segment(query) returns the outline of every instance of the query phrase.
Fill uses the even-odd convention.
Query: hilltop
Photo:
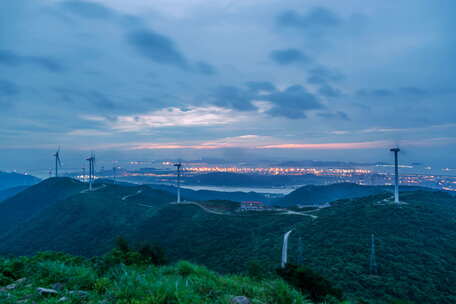
[[[74,194],[79,192],[86,188],[83,183],[69,178],[51,178],[45,180],[38,184],[31,186],[11,197],[1,202],[0,203],[0,235],[5,233],[10,229],[28,220],[56,202],[69,197]]]
[[[88,192],[85,184],[74,181],[84,189],[69,195],[66,191],[66,197],[42,210],[37,216],[29,219],[27,223],[12,229],[4,238],[5,244],[0,246],[0,251],[18,254],[32,254],[42,250],[58,250],[80,255],[89,256],[103,254],[113,246],[114,239],[120,235],[130,236],[134,233],[136,228],[147,218],[154,215],[157,209],[174,200],[174,196],[169,193],[159,190],[154,190],[146,186],[127,187],[115,185],[96,184],[93,192]]]
[[[352,183],[334,183],[336,184],[324,185],[307,185],[299,188],[284,196],[273,201],[274,205],[284,206],[305,205],[317,205],[331,202],[336,200],[343,199],[356,198],[383,193],[389,193],[393,192],[393,186],[374,186],[360,185]],[[430,188],[411,186],[400,186],[400,192],[423,190],[421,191],[438,191],[438,190]]]
[[[199,206],[168,204],[174,200],[173,194],[143,186],[97,185],[97,191],[77,193],[53,204],[22,225],[14,228],[0,240],[0,253],[31,254],[41,250],[61,250],[78,255],[91,256],[105,253],[112,247],[114,238],[119,235],[137,243],[144,242],[159,245],[165,249],[171,261],[185,259],[224,273],[239,273],[246,272],[250,263],[258,263],[266,274],[272,274],[279,263],[283,234],[293,228],[289,245],[290,261],[301,261],[307,266],[321,273],[353,299],[376,299],[373,303],[387,303],[396,297],[424,303],[454,303],[456,298],[455,291],[450,286],[456,279],[456,198],[442,192],[416,191],[402,193],[402,200],[408,204],[397,205],[385,204],[384,199],[391,196],[388,192],[365,197],[339,200],[331,203],[329,207],[310,211],[313,217],[296,214],[279,214],[267,212],[256,212],[234,215],[228,215],[209,213]],[[379,275],[370,275],[368,267],[371,233],[376,235]],[[213,201],[204,203],[209,206],[221,203]],[[303,242],[300,250],[298,241],[300,237]],[[227,207],[231,206],[229,202],[221,202]]]

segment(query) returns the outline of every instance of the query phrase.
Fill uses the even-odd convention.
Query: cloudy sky
[[[165,157],[195,158],[205,156],[236,158],[272,158],[371,161],[389,159],[388,146],[399,144],[406,152],[410,161],[427,161],[455,167],[456,135],[456,34],[456,5],[453,0],[344,0],[128,0],[67,1],[53,0],[13,0],[0,2],[0,169],[24,165],[30,167],[46,158],[59,144],[70,157],[76,158],[93,150],[110,159],[116,157],[150,159]]]

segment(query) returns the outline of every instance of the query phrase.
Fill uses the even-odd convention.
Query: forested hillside
[[[16,226],[28,220],[56,202],[62,200],[82,191],[86,186],[82,183],[73,179],[67,178],[50,178],[40,183],[30,187],[5,200],[0,203],[0,236]]]
[[[274,200],[272,204],[283,206],[324,204],[330,202],[341,199],[355,198],[382,193],[389,193],[393,192],[393,186],[374,186],[360,185],[352,183],[334,183],[336,184],[324,185],[309,185],[301,187],[295,190],[281,198]],[[430,188],[411,186],[401,186],[399,191],[404,192],[415,191],[420,190],[433,192],[438,190]]]
[[[272,212],[251,212],[227,215],[209,213],[198,206],[169,204],[175,199],[175,195],[145,186],[137,187],[127,187],[116,185],[97,185],[96,191],[77,193],[50,206],[24,224],[16,227],[0,240],[0,253],[31,254],[41,250],[60,250],[75,254],[89,256],[103,254],[112,247],[116,236],[120,235],[136,243],[158,244],[165,249],[171,261],[183,259],[205,265],[222,273],[239,272],[248,272],[252,265],[260,265],[262,276],[272,275],[279,264],[283,234],[292,229],[289,247],[290,261],[303,264],[322,274],[353,299],[375,299],[374,303],[387,303],[397,298],[406,299],[422,303],[455,303],[456,295],[451,283],[456,280],[456,199],[444,192],[419,191],[402,193],[402,199],[406,204],[394,205],[384,200],[390,197],[388,193],[333,202],[330,206],[312,212],[313,217],[297,214],[279,214]],[[369,261],[371,234],[375,234],[376,256],[378,267],[378,274],[369,273]]]

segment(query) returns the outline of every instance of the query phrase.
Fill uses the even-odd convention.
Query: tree
[[[282,277],[283,279],[303,292],[308,294],[311,300],[318,302],[326,300],[329,298],[333,297],[339,300],[343,300],[343,295],[341,290],[332,286],[330,282],[319,274],[310,269],[306,267],[301,266],[299,267],[295,265],[291,264],[287,264],[285,268],[281,268],[277,270],[278,275]]]

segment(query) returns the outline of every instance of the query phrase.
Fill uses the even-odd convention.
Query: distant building
[[[263,202],[255,201],[244,201],[240,203],[240,211],[263,211],[267,209],[264,203]]]

